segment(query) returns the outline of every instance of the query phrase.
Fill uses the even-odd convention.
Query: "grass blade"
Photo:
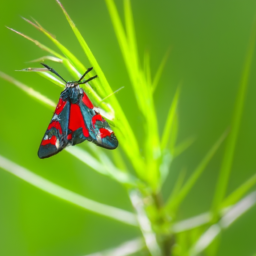
[[[152,87],[152,91],[154,92],[159,82],[163,72],[165,66],[169,56],[170,52],[170,50],[168,50],[166,54],[165,54],[163,59],[162,60],[158,69],[153,80]]]
[[[62,89],[65,88],[65,84],[61,81],[52,75],[46,72],[38,72],[39,75],[45,78],[55,84],[62,88]]]
[[[132,54],[133,62],[132,61],[134,67],[135,64],[134,70],[135,68],[136,70],[139,65],[139,61],[137,47],[135,31],[134,26],[132,11],[131,4],[130,0],[124,0],[124,6],[125,22],[127,34],[127,44],[129,45],[130,53]],[[120,32],[121,34],[121,31]]]
[[[168,143],[170,139],[170,134],[171,136],[174,121],[175,117],[175,115],[177,111],[178,102],[180,94],[180,87],[178,87],[174,96],[174,98],[170,107],[168,114],[166,123],[164,129],[161,142],[161,149],[163,150],[167,148]]]
[[[29,20],[23,17],[21,18],[33,26],[37,29],[42,32],[55,44],[68,59],[81,71],[81,73],[85,71],[86,69],[85,67],[72,53],[64,46],[52,35],[45,29],[36,21],[34,21],[38,24],[36,24]],[[77,77],[75,78],[79,78],[81,77]]]
[[[174,233],[178,233],[182,232],[199,227],[208,223],[210,223],[211,219],[211,213],[209,212],[207,212],[188,219],[183,220],[173,224],[172,229]]]
[[[33,39],[30,37],[18,31],[8,27],[6,27],[10,30],[16,33],[17,34],[21,35],[23,37],[32,42],[37,46],[43,50],[48,52],[60,59],[64,58],[59,54],[46,46],[37,41],[38,40]]]
[[[80,32],[77,28],[74,23],[71,19],[68,14],[59,0],[56,0],[59,5],[61,8],[73,31],[86,55],[94,68],[100,80],[104,86],[102,88],[106,95],[111,94],[112,92],[112,90],[108,83],[106,78],[96,59],[91,51],[89,47],[82,36]]]
[[[121,51],[125,59],[125,64],[129,63],[129,62],[130,56],[129,58],[130,50],[127,41],[127,37],[126,35],[119,16],[115,5],[113,1],[114,0],[105,0],[107,7],[111,17],[113,26],[116,33]],[[130,41],[131,40],[133,40],[133,34],[131,24],[129,23]],[[126,21],[128,21],[128,12],[126,16]],[[129,64],[129,68],[130,70],[130,66]],[[136,43],[133,44],[136,45]],[[127,5],[129,4],[128,2]]]
[[[0,77],[13,84],[23,91],[24,92],[33,98],[37,100],[47,106],[51,108],[51,110],[56,107],[56,103],[55,103],[43,95],[33,89],[34,88],[29,87],[22,83],[18,81],[4,73],[0,71]]]
[[[203,233],[195,244],[190,250],[189,252],[189,256],[194,256],[201,255],[202,252],[218,237],[221,232],[222,229],[227,229],[232,223],[236,221],[245,213],[253,207],[256,203],[256,192],[254,191],[241,200],[235,205],[228,210],[217,224],[212,225],[205,233]]]
[[[256,183],[256,174],[249,179],[241,185],[233,192],[224,200],[221,206],[221,208],[227,207],[233,204],[234,204],[244,196]]]
[[[66,58],[54,51],[48,47],[42,44],[36,40],[26,35],[11,28],[7,27],[7,28],[16,33],[20,35],[28,40],[32,42],[37,46],[43,50],[48,52],[53,55],[59,59],[61,59],[63,63],[70,73],[75,77],[80,76],[80,72],[79,74],[78,72]]]
[[[36,21],[34,21],[38,24],[36,24],[29,20],[23,17],[22,17],[24,20],[33,26],[37,29],[45,34],[61,51],[67,58],[68,59],[73,63],[75,67],[77,67],[80,72],[83,73],[85,72],[86,68],[75,56],[74,54],[73,54],[63,45],[52,35],[45,29]],[[95,88],[96,87],[99,94],[99,95],[103,96],[102,93],[102,91],[97,80],[93,80],[92,83],[95,84]],[[76,79],[81,77],[81,75],[79,72],[75,78]],[[90,73],[89,72],[88,77],[92,77],[93,75],[94,74]]]
[[[180,191],[184,182],[186,173],[186,169],[183,169],[179,174],[177,181],[176,181],[172,192],[167,201],[166,206],[167,209],[171,207],[172,201],[173,203],[174,198],[176,198]]]
[[[111,102],[113,108],[118,115],[119,127],[123,127],[121,128],[126,130],[124,135],[119,129],[115,131],[117,135],[120,135],[120,138],[124,138],[120,142],[120,143],[133,164],[134,168],[141,177],[142,175],[142,170],[144,170],[144,164],[142,160],[139,148],[137,141],[129,124],[119,104],[116,99],[115,95],[109,98]],[[102,70],[97,61],[86,42],[77,28],[62,5],[59,0],[56,0],[63,12],[72,29],[80,44],[86,55],[93,66],[100,79],[103,88],[106,95],[109,95],[113,92]]]
[[[36,72],[40,75],[57,85],[61,87],[62,88],[66,87],[65,86],[65,84],[61,81],[52,75],[46,72],[49,71],[45,68],[29,68],[31,67],[20,70],[16,70],[16,71],[31,72]]]
[[[173,157],[176,157],[183,153],[187,149],[195,142],[196,138],[195,137],[191,137],[187,139],[186,139],[175,147],[174,147],[172,151]]]
[[[136,253],[144,249],[145,247],[145,245],[142,239],[141,238],[137,238],[126,242],[115,248],[108,249],[101,252],[94,253],[86,256],[123,256],[134,255],[134,253]]]
[[[206,168],[206,167],[220,146],[226,137],[227,136],[227,132],[225,132],[215,143],[197,167],[191,176],[182,188],[179,193],[174,200],[168,202],[168,203],[166,207],[170,210],[168,211],[173,212],[188,194],[191,189]]]
[[[38,62],[40,63],[46,61],[44,60],[48,60],[59,63],[63,63],[63,60],[53,56],[44,56],[42,57],[41,57],[37,59],[29,61],[27,62],[29,63]]]
[[[70,62],[69,64],[69,68],[75,80],[81,77],[81,73],[84,73],[86,69],[84,65],[64,46],[54,37],[46,30],[36,21],[35,20],[36,24],[31,21],[27,19],[23,18],[24,20],[45,34],[62,52],[67,58],[67,60],[69,60],[75,65],[73,66]],[[99,98],[98,93],[101,97],[105,96],[102,89],[103,88],[100,84],[97,79],[90,82],[90,83],[94,84],[94,88],[96,89],[97,93],[93,91],[90,87],[83,86],[83,87],[88,94],[93,98],[91,99],[97,103],[101,102],[100,96]],[[109,112],[111,111],[104,102],[102,106],[103,109]],[[89,78],[95,75],[91,72],[88,75]],[[75,69],[78,68],[79,72]],[[75,66],[76,68],[73,67]]]
[[[126,27],[128,36],[126,36],[122,23],[113,0],[106,0],[106,2],[121,51],[125,62],[128,73],[129,74],[138,105],[141,112],[144,116],[146,122],[144,127],[145,133],[144,153],[146,166],[143,169],[148,171],[142,173],[153,190],[157,190],[159,184],[160,174],[159,169],[161,154],[156,114],[152,92],[151,88],[148,83],[149,74],[146,76],[139,66],[139,63],[134,63],[137,61],[137,53],[134,27],[133,22],[131,8],[129,0],[124,2]],[[149,63],[146,59],[147,70],[149,70]]]
[[[147,85],[151,87],[152,86],[151,75],[150,60],[150,56],[148,51],[146,51],[144,55],[144,72],[146,80]]]
[[[78,206],[79,206],[87,210],[100,215],[105,216],[110,218],[132,226],[137,226],[137,221],[135,217],[132,213],[110,206],[99,203],[82,196],[66,189],[43,178],[5,158],[2,156],[0,156],[0,167],[19,178],[44,191],[59,198]]]
[[[129,194],[132,204],[136,212],[137,217],[139,225],[145,241],[145,243],[149,251],[152,256],[160,256],[161,254],[161,250],[158,244],[158,242],[156,238],[156,235],[152,229],[150,221],[147,216],[145,211],[143,207],[143,204],[141,196],[139,192],[135,190],[131,190]]]
[[[79,147],[67,147],[66,150],[67,151],[82,162],[101,174],[105,175],[119,182],[120,183],[132,186],[137,186],[138,182],[136,178],[132,175],[128,173],[122,171],[115,167],[111,160],[108,157],[108,156],[101,151],[96,148],[92,146],[91,147],[92,149],[97,152],[97,156],[99,157],[101,161],[99,161],[86,151]]]
[[[89,166],[94,170],[104,175],[106,175],[121,183],[130,185],[135,186],[137,186],[138,182],[132,175],[125,173],[120,170],[119,170],[112,165],[113,170],[106,169],[107,167],[99,162],[98,160],[94,158],[87,152],[83,150],[78,147],[69,147],[65,150],[80,160],[84,163]],[[0,72],[0,77],[1,77],[6,80],[15,85],[26,93],[33,98],[37,99],[37,100],[45,105],[51,109],[55,109],[56,105],[57,104],[53,102],[38,92],[27,86],[7,75],[2,72]],[[105,161],[107,161],[107,159],[110,164],[110,160],[105,155]],[[101,154],[103,154],[102,151]],[[37,72],[40,73],[42,72]]]
[[[241,121],[244,106],[245,98],[247,90],[249,77],[253,58],[256,38],[256,19],[255,19],[252,30],[246,57],[244,68],[235,105],[232,121],[231,127],[231,131],[227,141],[220,170],[219,178],[217,183],[215,195],[212,208],[214,213],[217,214],[220,206],[224,198],[226,191],[228,183],[233,161],[237,139],[238,137]]]

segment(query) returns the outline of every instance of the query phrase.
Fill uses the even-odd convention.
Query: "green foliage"
[[[179,122],[178,118],[179,102],[182,95],[182,87],[178,86],[173,96],[163,129],[163,133],[160,137],[158,120],[154,97],[168,58],[169,50],[164,56],[153,77],[151,69],[150,56],[148,50],[144,54],[144,61],[140,61],[131,4],[130,0],[124,0],[124,25],[113,0],[105,0],[117,39],[138,106],[138,111],[143,118],[143,141],[141,146],[134,132],[127,117],[111,87],[103,70],[88,44],[62,4],[57,0],[74,34],[85,54],[100,80],[92,80],[92,86],[85,84],[84,89],[92,101],[104,110],[103,114],[111,123],[120,143],[121,150],[117,150],[107,154],[101,149],[89,144],[87,152],[79,146],[66,149],[73,157],[100,174],[108,177],[123,186],[133,206],[134,212],[130,212],[90,200],[49,181],[13,162],[1,156],[0,167],[10,173],[46,192],[89,211],[135,227],[141,231],[141,237],[123,244],[119,247],[107,250],[96,255],[112,255],[121,250],[126,251],[131,244],[133,249],[125,254],[143,251],[145,255],[162,256],[193,256],[200,255],[204,251],[210,255],[217,255],[218,247],[216,240],[222,230],[226,229],[244,213],[256,203],[255,194],[245,195],[256,183],[255,175],[236,189],[226,198],[225,197],[233,161],[235,149],[240,127],[256,35],[252,35],[244,69],[229,135],[225,149],[214,199],[212,210],[189,219],[177,222],[177,213],[184,200],[195,187],[204,172],[227,136],[225,131],[208,151],[187,180],[185,170],[181,171],[169,197],[164,203],[162,199],[162,186],[171,170],[170,164],[194,142],[195,138],[191,137],[177,145],[177,139],[179,132]],[[40,48],[51,55],[34,60],[34,62],[47,61],[60,62],[75,79],[79,78],[86,68],[76,56],[36,21],[33,22],[24,18],[24,20],[48,37],[62,53],[62,55],[37,41],[11,28],[11,30],[36,44]],[[0,76],[16,86],[31,97],[53,110],[56,104],[40,93],[0,71]],[[42,68],[25,68],[23,72],[34,72],[63,88],[63,82],[48,73]],[[242,201],[251,199],[252,205],[244,207]]]

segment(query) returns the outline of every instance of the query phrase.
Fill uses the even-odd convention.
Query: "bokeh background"
[[[181,169],[186,168],[188,176],[217,139],[230,124],[244,63],[256,10],[256,2],[252,0],[183,1],[171,0],[132,0],[132,6],[140,55],[142,58],[146,49],[150,54],[153,75],[166,51],[170,48],[170,56],[155,95],[155,99],[161,132],[164,125],[167,112],[178,84],[182,81],[181,96],[179,107],[179,141],[195,135],[196,140],[190,148],[175,160],[171,167],[171,171],[163,188],[163,193],[166,198],[172,189],[173,183]],[[84,255],[114,246],[141,234],[137,229],[91,213],[43,192],[0,169],[0,256],[71,256]],[[96,201],[132,211],[132,207],[123,187],[107,177],[102,176],[86,167],[65,151],[51,158],[42,160],[37,157],[37,151],[43,135],[52,115],[51,111],[23,93],[10,83],[0,79],[0,154],[38,174],[70,190]],[[72,32],[61,10],[54,0],[25,0],[21,1],[0,1],[0,32],[0,70],[12,76],[45,95],[57,103],[61,89],[34,73],[16,72],[14,71],[31,66],[38,67],[37,63],[25,63],[47,54],[30,42],[8,30],[5,26],[14,28],[57,50],[53,44],[41,33],[22,20],[20,16],[28,18],[33,17],[55,36],[83,62],[86,67],[90,65]],[[91,1],[87,0],[61,1],[84,36],[103,69],[113,90],[126,86],[117,96],[137,136],[141,135],[140,118],[130,83],[104,0]],[[252,67],[236,152],[228,189],[228,194],[256,172],[256,116],[255,112],[256,106],[256,63],[254,59]],[[256,251],[256,207],[254,207],[224,232],[217,255],[222,256],[252,256]],[[177,216],[181,220],[207,211],[211,205],[223,151],[223,146],[215,156],[206,170],[180,208]],[[72,79],[60,64],[51,64],[67,80]],[[123,11],[122,1],[116,0],[119,12]]]

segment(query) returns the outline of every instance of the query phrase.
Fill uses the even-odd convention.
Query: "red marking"
[[[67,140],[71,140],[72,138],[72,134],[68,134],[67,139]]]
[[[89,132],[86,126],[80,109],[79,105],[75,104],[71,104],[70,109],[70,115],[69,126],[68,128],[73,131],[75,131],[80,128],[82,128],[83,133],[85,137],[89,137]]]
[[[49,131],[52,127],[54,127],[59,130],[60,134],[62,134],[62,129],[60,123],[58,121],[55,121],[51,122],[48,128]]]
[[[61,113],[67,102],[68,101],[63,101],[61,97],[56,108],[55,113],[58,115]]]
[[[93,109],[93,107],[94,107],[92,103],[88,97],[84,92],[83,95],[82,101],[88,108]]]
[[[104,138],[111,135],[113,132],[110,132],[109,130],[102,128],[99,129],[100,133],[100,137],[103,138]]]
[[[102,121],[103,123],[104,120],[101,115],[97,114],[98,115],[94,115],[92,118],[92,122],[94,129],[95,127],[96,120],[97,121]]]
[[[50,139],[44,140],[42,141],[41,145],[45,146],[46,145],[50,144],[55,145],[57,141],[57,140],[56,136],[52,136]]]

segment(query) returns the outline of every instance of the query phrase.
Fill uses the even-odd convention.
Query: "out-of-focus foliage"
[[[235,0],[230,7],[228,1],[211,3],[200,1],[183,3],[172,1],[161,2],[125,0],[121,1],[107,0],[98,2],[80,1],[73,3],[66,1],[25,1],[21,4],[1,3],[2,10],[6,10],[1,19],[1,67],[0,106],[1,110],[0,155],[0,209],[0,254],[9,256],[16,255],[83,255],[98,252],[92,255],[150,255],[155,256],[238,255],[252,255],[256,250],[253,239],[255,233],[254,206],[256,202],[254,150],[255,141],[254,96],[253,81],[255,37],[256,29],[254,18],[255,3],[248,1]],[[93,66],[98,78],[83,87],[96,107],[101,108],[116,134],[121,146],[116,150],[109,152],[86,142],[45,160],[38,159],[36,153],[57,101],[63,82],[39,67],[43,60],[68,80],[77,80],[88,67]],[[112,93],[124,86],[123,90]]]

